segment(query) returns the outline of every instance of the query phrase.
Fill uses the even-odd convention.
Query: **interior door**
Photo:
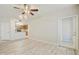
[[[62,46],[70,48],[78,49],[78,16],[72,16],[70,17],[66,17],[58,20],[58,33],[59,45]]]

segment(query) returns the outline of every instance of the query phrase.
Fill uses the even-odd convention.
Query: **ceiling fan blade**
[[[26,8],[26,4],[24,4],[24,10]]]
[[[30,13],[31,15],[35,15],[31,12]]]
[[[25,12],[22,12],[22,14],[25,14]]]
[[[13,8],[20,9],[19,7],[15,7]]]
[[[31,11],[38,11],[38,9],[31,9]]]

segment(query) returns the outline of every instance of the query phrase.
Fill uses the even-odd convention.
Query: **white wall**
[[[57,20],[62,17],[70,16],[78,14],[78,6],[74,5],[48,5],[44,6],[46,5],[40,5],[41,8],[38,8],[41,10],[39,11],[40,13],[39,12],[37,17],[36,15],[37,18],[32,18],[28,19],[31,20],[29,22],[30,26],[29,30],[30,29],[29,33],[30,37],[36,39],[37,40],[41,40],[51,43],[55,43],[57,39]],[[46,11],[43,12],[43,9]],[[42,6],[44,7],[42,8],[41,6]],[[43,13],[41,13],[42,11]]]

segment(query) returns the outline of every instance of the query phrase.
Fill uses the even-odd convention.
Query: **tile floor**
[[[7,41],[0,41],[0,55],[74,55],[74,51],[73,50],[61,47],[59,47],[56,45],[49,44],[44,42],[30,39],[22,39],[24,40],[20,39],[22,40]]]

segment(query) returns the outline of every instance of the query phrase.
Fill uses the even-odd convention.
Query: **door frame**
[[[77,49],[79,48],[78,45],[78,40],[79,42],[78,37],[78,18],[79,16],[78,15],[74,15],[72,16],[62,17],[58,19],[58,45],[61,46],[70,48]],[[65,18],[70,18],[68,17],[73,17],[74,27],[73,25],[74,28],[72,29],[75,29],[75,39],[73,39],[73,41],[72,46],[66,46],[67,44],[66,45],[61,43],[63,43],[62,40],[63,40],[62,37],[63,39],[62,34],[62,20]],[[75,20],[74,21],[74,19],[75,19]],[[60,33],[61,33],[61,34],[60,35]],[[74,33],[73,34],[74,36]],[[64,43],[65,43],[65,42],[64,41]]]

